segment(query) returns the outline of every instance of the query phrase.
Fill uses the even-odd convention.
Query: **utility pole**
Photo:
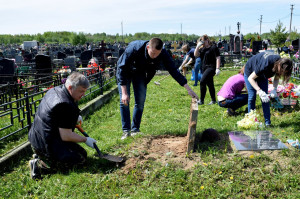
[[[123,34],[123,20],[121,23],[121,28],[122,36],[122,40],[124,43]]]
[[[182,22],[181,24],[181,37],[182,35]]]
[[[294,6],[292,3],[291,7],[291,11],[290,24],[289,34],[291,34],[292,18],[293,10],[293,6]]]
[[[261,35],[261,30],[262,18],[263,15],[259,15],[261,16],[259,20],[260,22],[260,37]]]

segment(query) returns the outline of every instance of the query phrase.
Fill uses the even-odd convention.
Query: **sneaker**
[[[203,105],[205,103],[203,101],[199,100],[198,103],[198,105]]]
[[[267,128],[271,128],[274,127],[270,124],[265,124],[265,127]]]
[[[207,105],[211,105],[216,104],[216,101],[212,101]]]
[[[235,116],[235,111],[233,109],[229,108],[227,110],[228,115],[231,116]]]
[[[124,131],[122,136],[121,139],[122,140],[126,139],[127,137],[131,136],[130,132],[128,131]]]
[[[41,179],[41,174],[40,169],[38,165],[38,159],[32,159],[34,160],[30,160],[29,163],[30,173],[30,177],[33,179]]]
[[[195,86],[197,86],[197,84],[192,85]]]
[[[131,131],[131,136],[141,135],[142,133],[139,131]]]
[[[38,159],[39,158],[37,154],[33,154],[32,157],[34,159]]]

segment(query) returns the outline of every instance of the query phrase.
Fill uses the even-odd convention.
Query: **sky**
[[[32,34],[43,33],[47,31],[64,31],[90,33],[104,33],[113,35],[117,34],[122,35],[122,29],[124,34],[134,34],[138,32],[157,33],[169,33],[171,34],[180,33],[201,35],[206,34],[210,36],[234,34],[237,32],[237,22],[241,23],[240,29],[242,34],[253,33],[260,33],[270,32],[270,29],[274,30],[279,20],[282,22],[288,32],[290,28],[291,10],[291,6],[293,3],[292,30],[300,31],[300,0],[201,0],[0,0],[0,34]],[[262,14],[262,23],[259,22]]]

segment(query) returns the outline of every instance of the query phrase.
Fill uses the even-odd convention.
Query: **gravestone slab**
[[[278,139],[273,136],[269,131],[231,131],[233,132],[228,132],[230,138],[233,142],[235,146],[238,151],[251,151],[270,150],[276,150],[285,149],[288,147]]]

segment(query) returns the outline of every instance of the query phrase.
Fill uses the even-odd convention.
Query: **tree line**
[[[88,42],[91,43],[96,43],[101,41],[105,41],[107,43],[121,42],[128,43],[135,40],[148,40],[154,37],[158,37],[165,41],[192,41],[196,42],[200,35],[191,34],[191,35],[175,33],[177,34],[171,34],[163,33],[159,34],[143,32],[133,34],[129,34],[121,35],[117,33],[116,35],[111,35],[104,33],[98,33],[94,34],[79,32],[80,33],[66,31],[54,32],[49,31],[42,34],[40,33],[31,35],[29,34],[22,34],[12,35],[8,34],[0,35],[0,44],[8,45],[9,44],[21,44],[25,41],[30,41],[35,40],[41,43],[69,43],[75,45],[81,44],[82,45]],[[288,33],[282,23],[279,21],[274,30],[272,30],[268,33],[263,33],[261,36],[257,33],[249,33],[244,36],[244,40],[249,40],[254,41],[266,39],[270,40],[276,47],[281,47],[285,45],[289,45],[291,43],[286,43],[288,37],[290,41],[300,38],[300,34],[295,30],[290,33]],[[212,41],[218,41],[220,36],[211,36]],[[222,37],[222,41],[224,39],[229,41],[231,36],[227,35]]]

